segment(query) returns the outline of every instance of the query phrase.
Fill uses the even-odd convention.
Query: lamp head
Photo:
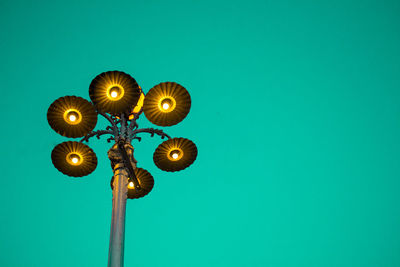
[[[183,120],[187,115],[190,110],[191,102],[190,96],[186,89],[182,86],[176,83],[172,82],[165,82],[159,84],[155,86],[147,93],[144,101],[143,110],[148,120],[155,124],[159,126],[171,126],[176,124]]]
[[[83,136],[87,134],[92,131],[95,127],[97,123],[97,114],[92,104],[86,100],[80,97],[72,96],[66,96],[58,99],[53,102],[50,106],[47,113],[47,118],[48,122],[52,129],[61,135],[74,138]]]
[[[97,110],[109,113],[116,115],[122,113],[129,112],[132,107],[136,105],[140,97],[141,90],[135,79],[123,72],[117,71],[109,71],[100,74],[93,79],[89,88],[89,95]]]
[[[192,164],[196,158],[198,153],[197,148],[193,142],[187,139],[183,138],[174,138],[166,141],[159,145],[153,155],[153,159],[156,165],[162,170],[171,172],[183,170]]]
[[[69,142],[64,142],[56,146],[53,150],[51,156],[53,164],[59,171],[67,175],[75,177],[79,177],[87,175],[94,171],[97,165],[97,158],[95,154],[92,149],[86,145],[82,143],[73,141],[67,141]]]

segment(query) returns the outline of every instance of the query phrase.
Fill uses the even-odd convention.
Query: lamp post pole
[[[137,189],[141,189],[138,181],[134,172],[135,167],[136,169],[136,161],[133,155],[133,149],[129,139],[122,138],[120,136],[128,136],[131,134],[130,128],[128,128],[125,114],[121,114],[121,120],[120,135],[119,137],[114,139],[116,143],[114,145],[109,151],[108,154],[113,170],[113,188],[112,192],[113,196],[112,201],[112,212],[110,236],[108,263],[108,267],[123,267],[124,261],[124,248],[125,226],[125,222],[126,206],[128,190],[128,185],[130,178],[133,179]]]
[[[110,239],[109,248],[108,263],[108,267],[123,267],[124,257],[124,247],[125,225],[126,204],[127,200],[128,184],[128,174],[123,164],[124,163],[117,163],[114,168],[114,183],[112,203],[112,215],[111,224]]]

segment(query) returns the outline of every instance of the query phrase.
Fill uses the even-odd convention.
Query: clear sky
[[[155,188],[146,198],[128,201],[126,223],[125,266],[195,267],[199,266],[344,267],[399,267],[400,260],[400,1],[209,1],[4,1],[0,2],[0,102],[2,111],[0,178],[0,267],[33,267],[107,266],[112,194],[109,184],[112,173],[106,153],[110,146],[104,138],[89,143],[99,158],[98,168],[89,176],[76,179],[60,174],[52,165],[50,155],[54,146],[69,139],[57,135],[48,125],[46,115],[48,107],[57,97],[75,95],[89,99],[88,88],[93,77],[104,71],[119,70],[131,74],[146,92],[159,82],[174,81],[186,87],[192,96],[192,108],[187,118],[179,124],[164,130],[172,136],[189,138],[197,144],[199,152],[196,163],[180,173],[164,173],[153,164],[152,154],[162,139],[143,136],[142,142],[133,142],[138,166],[147,169],[155,177]],[[144,115],[139,122],[140,127],[150,127]],[[101,117],[97,129],[107,125]]]

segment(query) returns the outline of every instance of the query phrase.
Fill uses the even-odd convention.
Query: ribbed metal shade
[[[159,84],[155,86],[147,93],[144,101],[143,110],[148,120],[154,124],[161,126],[171,126],[176,124],[182,121],[186,117],[190,110],[191,104],[191,99],[189,94],[187,90],[182,86],[176,83],[172,82],[165,82]]]
[[[174,138],[163,142],[158,146],[153,155],[153,159],[158,168],[162,169],[162,170],[171,172],[183,170],[192,164],[195,160],[197,156],[198,151],[196,145],[191,141],[187,139],[183,138]]]
[[[136,168],[135,171],[136,177],[141,187],[141,190],[136,190],[138,189],[128,187],[128,193],[127,197],[130,199],[135,199],[143,197],[149,193],[152,189],[154,185],[154,181],[153,177],[147,170],[140,168]],[[111,180],[111,187],[113,190],[114,175]]]
[[[79,177],[87,175],[94,171],[97,165],[97,158],[95,154],[92,149],[85,144],[73,141],[67,141],[69,142],[64,142],[56,146],[53,150],[51,155],[52,161],[54,165],[58,170],[64,174],[75,177]]]
[[[135,79],[123,72],[117,71],[109,71],[100,74],[94,78],[89,87],[89,94],[92,101],[98,110],[116,115],[125,112],[130,112],[131,110],[136,104],[140,98],[141,90]]]
[[[50,106],[47,113],[47,118],[48,122],[52,129],[61,135],[74,138],[81,137],[85,135],[93,130],[97,123],[97,114],[94,107],[91,103],[84,99],[80,97],[72,96],[66,96],[58,99],[53,102]]]

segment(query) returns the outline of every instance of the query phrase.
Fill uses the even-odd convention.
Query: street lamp
[[[152,128],[139,128],[137,121],[143,111],[149,121],[158,126],[172,126],[182,121],[187,115],[190,110],[191,102],[190,95],[184,87],[176,83],[170,82],[161,83],[155,86],[145,95],[135,79],[123,72],[117,71],[109,71],[100,74],[94,78],[89,87],[90,102],[80,97],[72,96],[61,97],[53,102],[50,106],[47,113],[47,119],[52,129],[63,136],[72,138],[83,137],[80,141],[68,141],[57,145],[52,151],[51,158],[54,166],[63,174],[74,177],[80,177],[88,175],[94,171],[97,165],[97,157],[91,148],[82,143],[95,136],[99,139],[104,134],[112,135],[106,141],[114,143],[107,153],[114,173],[110,181],[113,195],[111,229],[108,262],[109,267],[123,267],[126,200],[144,197],[151,191],[154,185],[153,176],[147,171],[136,166],[137,162],[133,155],[132,140],[142,141],[138,135],[142,133],[150,133],[153,138],[155,134],[168,139],[157,147],[153,155],[153,160],[157,167],[164,171],[173,172],[183,170],[192,164],[197,156],[197,148],[193,142],[184,138],[172,138],[161,130]],[[93,131],[97,123],[97,114],[103,116],[110,124],[106,129]]]

